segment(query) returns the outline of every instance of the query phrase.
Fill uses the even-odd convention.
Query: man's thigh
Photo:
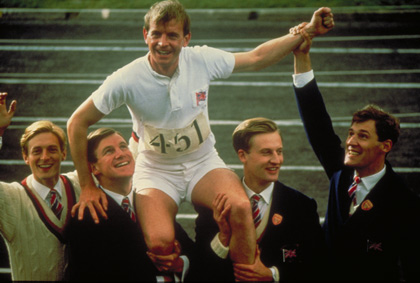
[[[212,203],[217,194],[221,193],[225,194],[228,198],[228,202],[233,202],[240,199],[247,199],[247,197],[240,180],[238,176],[234,172],[229,169],[218,168],[220,169],[215,169],[207,173],[196,185],[193,190],[192,195],[192,200],[193,204],[207,207],[212,209]]]

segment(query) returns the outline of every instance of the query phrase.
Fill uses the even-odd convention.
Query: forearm
[[[73,114],[70,118],[67,124],[67,130],[71,153],[75,167],[78,173],[81,187],[83,188],[90,185],[95,186],[95,184],[91,175],[87,157],[87,133],[89,127],[97,122],[104,116],[95,106],[91,99],[87,99]]]
[[[294,58],[294,72],[295,74],[299,74],[308,72],[312,70],[311,62],[309,53],[295,53]]]
[[[89,186],[95,186],[93,179],[91,175],[87,159],[87,133],[88,125],[82,123],[76,119],[72,117],[69,121],[67,126],[68,130],[68,136],[71,153],[75,167],[78,173],[79,180],[81,188]]]
[[[266,42],[260,45],[251,51],[239,53],[235,53],[235,65],[234,72],[253,71],[257,71],[267,67],[276,63],[280,61],[286,56],[298,47],[303,41],[301,34],[295,35],[291,34],[287,34],[279,38],[274,39]]]

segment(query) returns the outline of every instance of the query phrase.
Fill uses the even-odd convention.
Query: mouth
[[[50,164],[42,164],[37,166],[43,169],[47,169],[52,167],[54,165]]]
[[[122,162],[115,165],[116,168],[119,168],[127,165],[130,163],[127,161],[123,162]]]
[[[349,149],[347,151],[347,155],[352,156],[357,156],[361,154],[362,153]]]
[[[159,55],[161,55],[165,56],[170,54],[170,51],[156,50]]]
[[[269,167],[267,168],[266,169],[266,170],[272,173],[276,173],[279,169],[279,167]]]

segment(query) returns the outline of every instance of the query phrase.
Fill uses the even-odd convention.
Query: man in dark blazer
[[[345,150],[341,146],[341,140],[335,133],[333,127],[314,77],[309,56],[311,39],[302,31],[305,41],[295,52],[295,64],[294,87],[298,106],[308,139],[330,180],[328,208],[324,223],[324,227],[327,243],[332,253],[334,265],[330,272],[336,271],[334,279],[361,280],[380,280],[384,282],[409,281],[420,281],[419,272],[420,268],[420,201],[418,196],[406,186],[402,178],[395,173],[386,157],[397,141],[400,130],[398,120],[375,105],[370,105],[354,113],[345,144]],[[361,179],[356,187],[351,189],[354,177]]]
[[[92,172],[95,176],[99,183],[99,187],[106,193],[108,201],[107,219],[95,224],[89,212],[85,211],[84,219],[80,222],[76,217],[72,218],[66,234],[70,250],[68,280],[73,281],[138,281],[155,282],[160,279],[174,278],[175,274],[181,278],[185,276],[189,263],[188,257],[180,256],[181,248],[177,241],[176,250],[171,256],[161,257],[147,253],[147,249],[140,226],[136,221],[134,199],[131,181],[134,170],[134,160],[125,140],[118,132],[108,128],[101,128],[91,133],[88,137],[88,154]],[[178,224],[176,236],[184,250],[189,251],[193,250],[193,242],[188,237],[185,231]]]
[[[226,195],[218,195],[214,202],[215,221],[211,210],[200,211],[196,223],[196,246],[199,260],[192,269],[192,278],[198,281],[246,281],[250,280],[263,281],[279,281],[318,279],[319,271],[318,267],[323,260],[324,244],[323,233],[319,221],[316,201],[278,181],[279,170],[283,162],[283,147],[281,135],[277,126],[273,121],[263,118],[254,118],[242,122],[235,130],[233,136],[233,144],[240,160],[244,166],[244,177],[242,181],[245,191],[251,200],[255,194],[260,195],[260,200],[257,206],[261,214],[255,213],[258,250],[254,265],[233,264],[227,255],[231,231],[226,218],[229,213],[230,208],[226,203]]]

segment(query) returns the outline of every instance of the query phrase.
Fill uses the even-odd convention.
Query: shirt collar
[[[266,204],[269,204],[271,200],[274,186],[274,182],[271,182],[269,186],[266,188],[260,193],[258,194],[262,196],[262,198]],[[244,187],[246,193],[249,199],[256,193],[246,185],[244,178],[242,178],[242,183]]]
[[[118,193],[116,193],[105,188],[101,186],[99,187],[104,190],[106,194],[116,201],[120,206],[122,202],[122,201],[126,196],[122,195]],[[130,203],[133,207],[133,191],[131,188],[131,190],[127,196],[130,202]]]
[[[385,174],[386,172],[386,165],[384,165],[384,168],[380,171],[379,172],[372,175],[361,178],[361,182],[365,188],[369,191],[374,187]],[[356,171],[353,173],[356,174]]]
[[[40,195],[42,199],[46,200],[47,197],[50,191],[50,189],[39,182],[33,176],[31,184],[35,191]],[[59,178],[58,182],[55,184],[54,189],[56,190],[60,197],[62,197],[62,186],[63,186],[61,178]]]

